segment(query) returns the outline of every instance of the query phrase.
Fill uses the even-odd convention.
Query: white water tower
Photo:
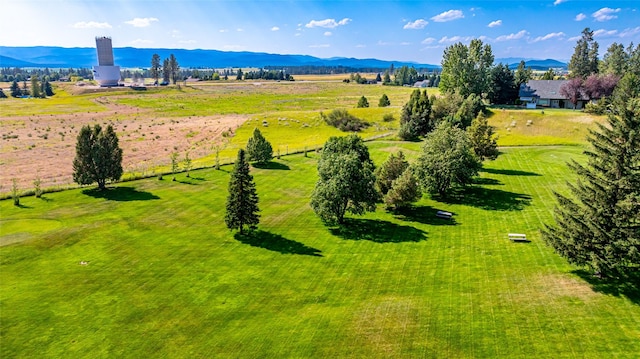
[[[110,37],[96,37],[96,44],[98,59],[98,66],[93,66],[93,72],[94,78],[102,88],[103,87],[117,86],[120,79],[120,67],[114,65],[112,45],[112,41]]]

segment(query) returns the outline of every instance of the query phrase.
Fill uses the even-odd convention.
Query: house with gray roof
[[[561,95],[560,90],[561,86],[567,82],[567,80],[531,80],[526,83],[521,85],[519,92],[520,101],[525,104],[527,108],[547,107],[550,108],[562,108],[573,109],[574,107],[567,97]],[[575,108],[581,110],[588,101],[589,100],[582,95],[578,101]]]

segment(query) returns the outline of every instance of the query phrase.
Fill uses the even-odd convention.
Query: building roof
[[[560,87],[568,80],[529,80],[526,84],[522,84],[519,91],[519,97],[528,97],[550,99],[567,99],[562,95],[560,93]]]

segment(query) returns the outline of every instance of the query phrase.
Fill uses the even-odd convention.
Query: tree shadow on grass
[[[480,172],[503,175],[514,176],[541,176],[541,175],[537,173],[517,170],[501,169],[481,168]]]
[[[284,254],[292,254],[313,256],[322,257],[321,251],[315,248],[309,247],[302,243],[293,240],[287,239],[280,235],[260,230],[257,230],[240,234],[239,232],[234,235],[235,239],[242,243],[250,245],[254,247],[258,247]]]
[[[280,170],[290,170],[290,168],[288,165],[278,162],[272,161],[270,161],[266,163],[256,163],[252,164],[253,167],[261,169]]]
[[[161,198],[149,192],[139,191],[132,187],[115,187],[113,188],[108,188],[101,190],[96,188],[92,189],[86,189],[81,192],[84,194],[96,198],[103,198],[108,200],[117,201],[135,201],[156,200]]]
[[[473,184],[478,185],[503,185],[503,183],[501,181],[491,178],[477,177],[473,179]]]
[[[633,274],[626,278],[619,279],[605,278],[600,278],[585,270],[575,270],[571,272],[577,275],[588,283],[594,291],[613,296],[618,297],[624,296],[636,305],[640,305],[640,273]]]
[[[531,196],[512,192],[475,186],[455,190],[445,197],[435,196],[434,198],[441,202],[451,204],[458,204],[467,205],[488,210],[497,211],[517,211],[522,210],[531,203]]]
[[[426,233],[423,231],[410,226],[405,226],[386,221],[378,220],[345,218],[343,224],[339,227],[329,229],[332,234],[347,240],[366,240],[378,243],[390,243],[413,242],[418,242],[426,239]]]
[[[437,212],[441,210],[428,206],[415,206],[413,207],[405,208],[394,211],[394,217],[403,221],[416,222],[431,225],[457,225],[457,223],[453,216],[449,219],[440,218],[436,216]],[[449,212],[455,215],[453,212],[443,210],[441,211]]]

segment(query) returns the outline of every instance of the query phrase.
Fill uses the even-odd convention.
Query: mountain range
[[[417,68],[438,69],[440,65],[401,61],[388,61],[369,58],[361,59],[341,57],[327,58],[320,58],[307,55],[289,55],[252,52],[236,52],[213,50],[158,49],[125,47],[113,49],[115,64],[124,68],[149,68],[152,55],[157,53],[163,60],[173,53],[182,68],[223,68],[280,66],[284,67],[297,66],[320,66],[335,67],[339,66],[366,69],[384,69],[393,65],[397,68],[405,65]],[[69,48],[45,46],[25,47],[18,47],[0,46],[0,67],[38,67],[61,68],[89,68],[97,64],[97,54],[95,48]],[[527,66],[537,70],[546,70],[550,68],[566,68],[566,63],[549,59],[545,60],[525,59]],[[521,58],[496,59],[496,63],[505,63],[514,69],[519,64]]]

